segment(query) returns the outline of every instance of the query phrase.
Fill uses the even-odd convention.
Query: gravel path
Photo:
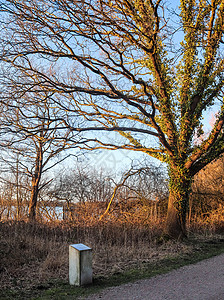
[[[152,300],[224,300],[224,254],[200,262],[196,264],[183,267],[177,270],[172,271],[166,274],[157,276],[150,279],[141,280],[131,283],[106,289],[95,295],[90,296],[85,299],[92,300],[101,299],[110,300],[108,299],[131,300],[143,299]]]

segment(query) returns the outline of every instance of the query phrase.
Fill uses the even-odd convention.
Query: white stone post
[[[92,282],[92,249],[87,246],[83,244],[73,244],[69,246],[69,281],[70,285],[80,286],[82,285],[91,284]]]

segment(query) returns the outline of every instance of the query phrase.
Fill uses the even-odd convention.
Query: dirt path
[[[150,279],[142,280],[132,283],[106,289],[96,295],[93,295],[85,299],[92,300],[101,299],[110,300],[108,299],[131,300],[143,299],[152,300],[224,300],[224,254],[200,262],[194,265],[186,266],[163,275],[156,276]]]

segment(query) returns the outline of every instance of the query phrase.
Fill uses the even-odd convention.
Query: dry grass
[[[211,210],[206,213],[202,215],[197,215],[193,217],[189,226],[189,227],[191,231],[200,233],[205,234],[205,233],[212,234],[220,233],[220,234],[224,233],[224,205],[220,204],[218,208],[213,210]]]
[[[69,244],[81,242],[93,248],[93,266],[94,274],[98,276],[105,276],[125,270],[133,267],[137,267],[146,262],[161,259],[168,255],[177,255],[178,253],[191,251],[190,246],[188,247],[180,243],[174,243],[170,242],[163,245],[158,245],[156,241],[161,233],[161,225],[156,224],[157,228],[138,226],[125,223],[119,224],[112,222],[97,224],[90,226],[80,226],[61,223],[42,224],[40,223],[32,224],[24,222],[9,222],[0,223],[0,286],[3,288],[20,288],[29,289],[50,279],[68,279],[68,248]]]
[[[0,288],[24,289],[26,290],[42,284],[50,279],[57,279],[68,280],[68,245],[76,243],[83,243],[89,246],[93,249],[93,266],[94,276],[108,276],[115,273],[119,273],[131,268],[141,268],[145,263],[161,260],[167,256],[174,257],[184,253],[191,253],[193,246],[189,244],[178,242],[167,242],[163,244],[157,243],[161,235],[164,218],[151,210],[143,209],[136,206],[127,211],[113,209],[113,213],[104,218],[99,223],[99,211],[97,215],[87,206],[85,206],[85,211],[81,210],[75,221],[71,223],[67,223],[64,221],[30,223],[23,221],[18,222],[14,221],[0,221]],[[224,208],[220,206],[217,210],[211,212],[202,218],[196,217],[192,218],[189,228],[190,233],[204,235],[224,232]]]

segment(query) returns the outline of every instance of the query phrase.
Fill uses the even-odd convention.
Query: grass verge
[[[91,294],[96,293],[105,288],[135,281],[136,280],[149,278],[156,275],[163,274],[186,265],[192,264],[211,257],[224,253],[224,238],[216,239],[209,239],[199,240],[195,238],[190,238],[185,244],[192,247],[191,253],[181,254],[175,257],[169,255],[165,258],[151,262],[143,263],[137,268],[130,269],[123,272],[119,272],[107,277],[95,277],[92,285],[84,287],[71,287],[67,281],[59,280],[50,280],[36,286],[29,290],[15,290],[5,289],[0,295],[0,300],[21,299],[31,299],[35,300],[46,299],[58,299],[62,300],[77,299],[81,297],[83,299]]]

